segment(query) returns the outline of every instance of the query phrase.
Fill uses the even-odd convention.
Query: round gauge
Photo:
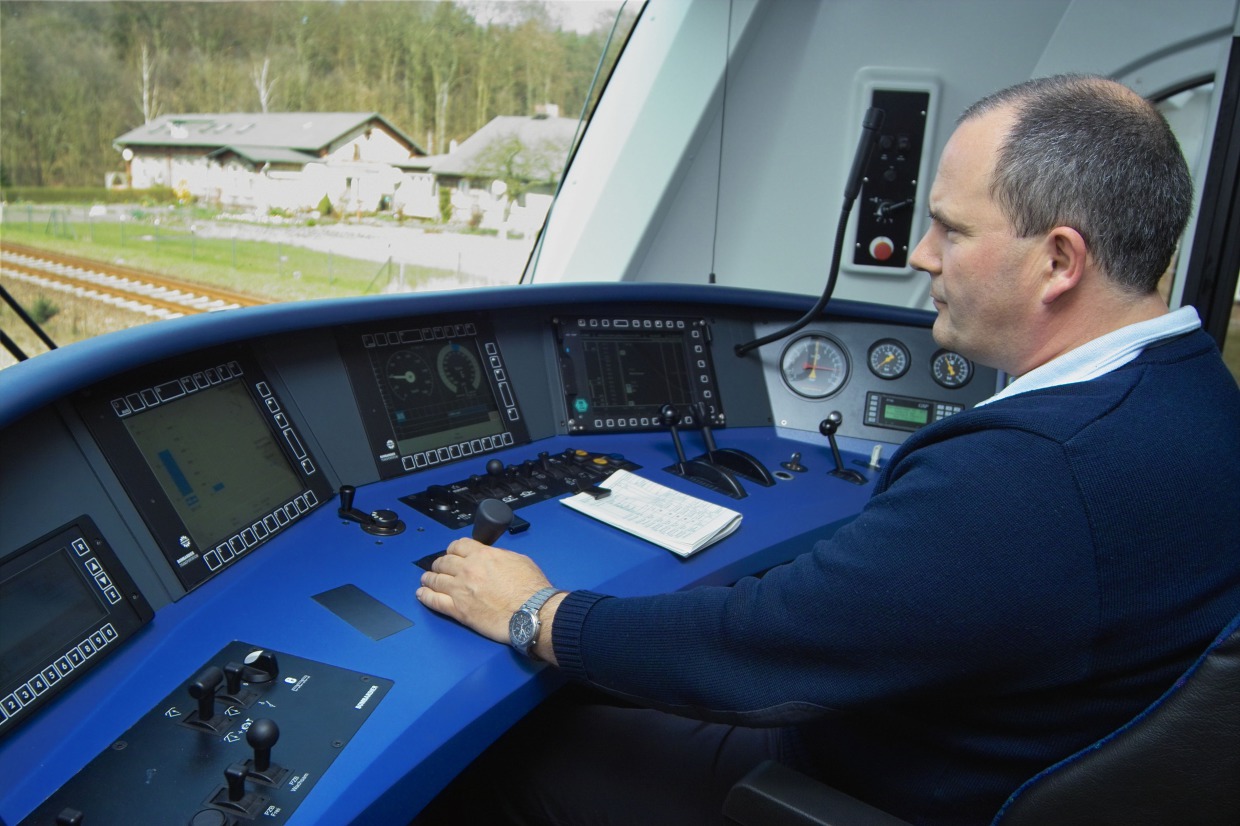
[[[479,388],[482,378],[481,367],[477,358],[473,353],[457,344],[449,343],[440,350],[437,357],[437,367],[440,378],[449,391],[455,394],[461,394],[475,391]]]
[[[833,339],[820,335],[806,335],[794,341],[785,349],[781,358],[782,377],[789,388],[799,395],[813,399],[826,398],[839,391],[849,376],[849,364],[844,349]]]
[[[959,354],[948,350],[940,350],[933,356],[931,368],[932,376],[937,383],[945,388],[954,389],[962,387],[968,383],[972,376],[972,363]]]
[[[403,350],[393,353],[388,359],[385,366],[387,382],[394,396],[401,401],[407,401],[413,398],[429,394],[434,388],[432,370],[422,355],[412,350]]]
[[[884,339],[874,343],[869,350],[868,363],[871,370],[878,377],[889,380],[900,378],[907,372],[910,364],[910,355],[908,349],[900,342],[894,339]]]

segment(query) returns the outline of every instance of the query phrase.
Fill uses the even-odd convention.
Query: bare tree
[[[144,123],[149,123],[159,116],[158,94],[155,83],[156,61],[151,55],[148,44],[142,43],[140,55],[140,82],[141,106]]]
[[[258,93],[261,112],[268,113],[274,86],[274,80],[269,79],[270,57],[264,57],[261,67],[256,66],[251,68],[251,78]]]

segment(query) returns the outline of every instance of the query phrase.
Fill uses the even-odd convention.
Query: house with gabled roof
[[[568,157],[578,126],[578,120],[558,116],[558,107],[546,104],[535,116],[497,116],[446,155],[431,156],[425,159],[439,186],[452,188],[453,220],[475,224],[487,228],[505,228],[523,232],[536,231],[548,209]],[[519,191],[511,190],[508,181],[520,181]]]
[[[412,139],[378,113],[297,112],[293,113],[167,114],[119,136],[113,143],[125,160],[129,184],[136,188],[163,186],[184,191],[203,201],[264,211],[274,208],[315,209],[326,196],[336,210],[369,212],[388,208],[400,209],[406,214],[432,218],[438,214],[437,188],[421,148]]]

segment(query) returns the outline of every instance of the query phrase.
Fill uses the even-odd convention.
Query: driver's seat
[[[992,826],[1232,826],[1240,825],[1240,615],[1236,616],[1166,693],[1125,726],[1029,779],[1012,794],[992,820]],[[905,822],[779,764],[767,761],[754,769],[731,790],[724,804],[725,820],[739,826],[908,826]]]

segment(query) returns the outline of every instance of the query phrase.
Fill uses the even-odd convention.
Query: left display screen
[[[205,365],[197,359],[180,363],[176,373],[136,373],[90,390],[77,405],[112,467],[153,534],[159,548],[187,590],[193,588],[273,537],[331,496],[330,487],[268,379],[244,353],[232,352]]]
[[[171,505],[180,517],[191,537],[202,546],[213,546],[233,533],[238,513],[270,512],[301,492],[302,484],[241,383],[232,382],[209,387],[176,405],[164,405],[123,421],[127,430]],[[238,453],[248,457],[248,461],[236,461]]]

